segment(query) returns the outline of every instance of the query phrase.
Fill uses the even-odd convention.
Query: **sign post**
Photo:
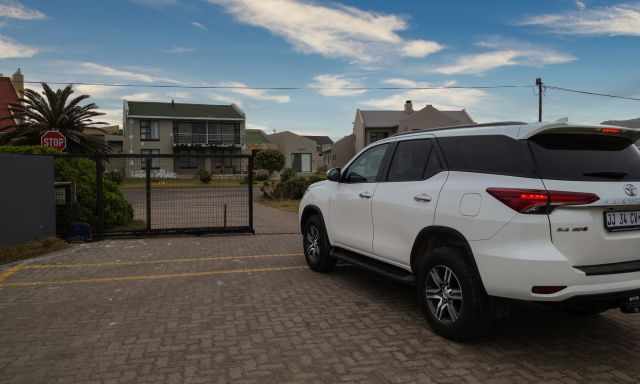
[[[57,149],[61,151],[65,150],[67,145],[66,138],[60,131],[54,130],[50,130],[46,132],[41,136],[41,146]]]

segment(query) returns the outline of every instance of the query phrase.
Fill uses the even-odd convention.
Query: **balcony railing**
[[[241,145],[240,140],[234,133],[222,134],[204,134],[182,133],[174,133],[173,145]]]

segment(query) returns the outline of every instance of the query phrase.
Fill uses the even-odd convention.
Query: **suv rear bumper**
[[[483,283],[488,294],[494,296],[527,301],[558,302],[573,300],[596,300],[601,297],[630,297],[636,291],[640,291],[640,271],[622,273],[588,274],[584,271],[571,265],[551,243],[537,242],[513,244],[503,243],[497,246],[495,241],[470,242]],[[566,288],[551,294],[536,294],[531,291],[534,286],[562,286]]]

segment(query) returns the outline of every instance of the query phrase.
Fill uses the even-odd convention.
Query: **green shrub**
[[[290,168],[286,168],[281,172],[280,176],[280,180],[283,182],[284,182],[296,176],[296,172],[292,169]]]
[[[285,164],[285,157],[280,151],[271,149],[267,149],[258,152],[255,156],[255,168],[267,170],[270,174],[282,170]]]
[[[302,198],[305,192],[310,185],[316,182],[324,180],[324,178],[319,176],[314,175],[309,177],[295,176],[279,183],[273,191],[273,197],[280,199],[292,199],[297,200]]]
[[[120,171],[116,170],[111,170],[113,171],[105,172],[105,178],[110,180],[116,184],[120,185],[123,181],[124,177]]]
[[[255,178],[253,178],[257,181],[265,181],[269,179],[269,175],[267,174],[261,173],[263,174],[258,173],[260,174],[256,174]]]
[[[207,184],[211,182],[212,178],[212,176],[210,172],[209,172],[205,169],[200,169],[198,172],[198,177],[201,182]]]
[[[55,181],[70,181],[75,184],[77,203],[71,207],[67,207],[63,212],[59,212],[58,219],[62,221],[63,225],[67,225],[73,222],[86,222],[95,227],[96,221],[96,168],[95,161],[85,158],[68,158],[55,158]],[[104,210],[105,227],[128,225],[133,219],[133,210],[116,184],[110,177],[104,177],[103,182]],[[53,149],[36,146],[0,146],[0,153],[47,155],[61,153]]]

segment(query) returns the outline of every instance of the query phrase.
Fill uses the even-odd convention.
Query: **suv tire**
[[[458,341],[467,341],[487,334],[491,326],[493,315],[491,301],[485,292],[480,279],[474,268],[467,260],[464,254],[458,249],[451,247],[441,247],[433,250],[421,260],[418,270],[417,279],[417,286],[418,302],[429,324],[436,333],[447,338]]]
[[[303,246],[306,262],[313,271],[325,273],[330,272],[334,269],[337,260],[330,255],[330,246],[323,221],[319,215],[313,215],[305,222],[303,230]]]

